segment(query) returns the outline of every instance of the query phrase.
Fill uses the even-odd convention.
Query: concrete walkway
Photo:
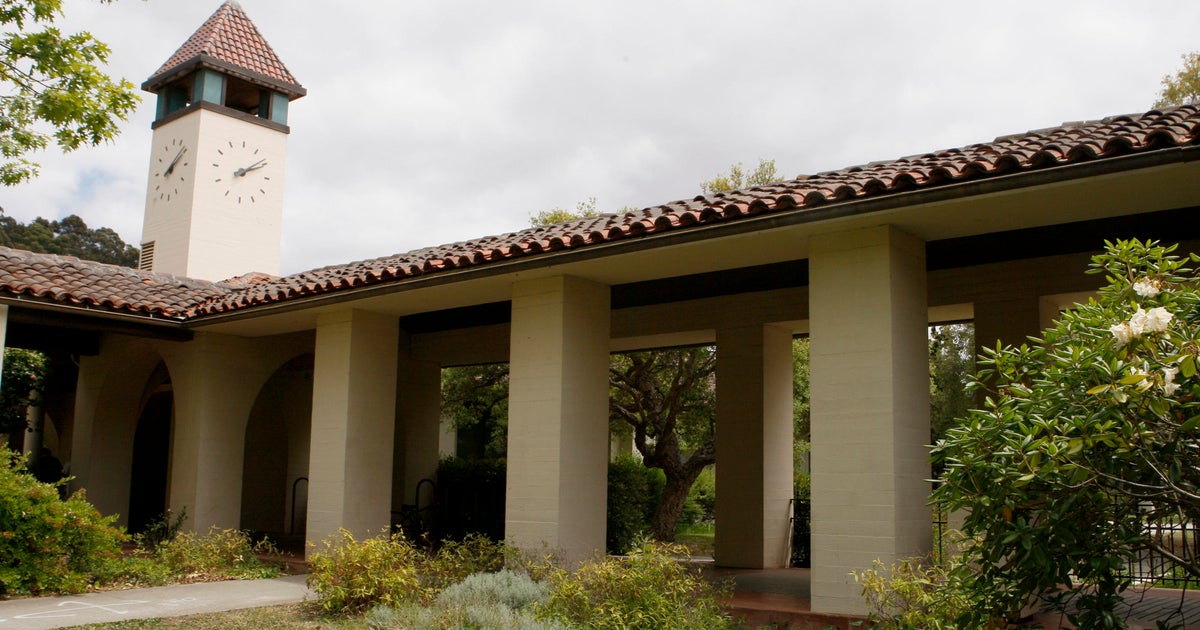
[[[312,594],[305,584],[305,575],[297,575],[273,579],[212,582],[115,591],[56,597],[45,597],[0,601],[0,630],[35,630],[148,618],[173,617],[300,602]]]

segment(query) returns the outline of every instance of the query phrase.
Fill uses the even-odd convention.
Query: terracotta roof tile
[[[201,55],[206,55],[233,65],[265,76],[285,84],[298,85],[297,81],[275,53],[238,3],[232,0],[226,0],[217,10],[152,76],[157,77]]]
[[[259,283],[244,289],[211,298],[188,311],[191,316],[213,314],[353,287],[386,282],[555,251],[584,248],[596,244],[724,222],[766,213],[811,209],[820,206],[1099,159],[1166,148],[1200,144],[1200,106],[1188,105],[1176,108],[1075,123],[997,138],[989,142],[803,176],[776,184],[697,197],[617,215],[607,215],[443,245],[375,259],[322,268]]]
[[[390,256],[315,269],[280,278],[253,274],[216,284],[153,274],[72,259],[0,249],[0,291],[130,311],[188,317],[201,317],[353,288],[399,281],[552,252],[582,249],[605,243],[739,220],[745,217],[789,211],[802,212],[823,206],[1077,163],[1170,148],[1200,145],[1200,105],[1187,105],[1178,108],[1076,123],[1001,137],[989,142],[823,172],[769,185],[680,200],[619,215],[605,215],[411,251]]]
[[[181,319],[188,306],[230,292],[232,287],[221,284],[162,274],[152,274],[129,268],[82,260],[74,257],[35,253],[0,246],[0,292],[8,294],[73,305]]]

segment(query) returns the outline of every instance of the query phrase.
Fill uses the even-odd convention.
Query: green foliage
[[[1182,56],[1183,62],[1183,67],[1173,75],[1165,75],[1161,81],[1162,88],[1159,94],[1159,100],[1153,105],[1157,108],[1162,108],[1200,101],[1200,52],[1192,52]]]
[[[49,592],[82,592],[93,579],[93,573],[101,572],[119,553],[125,535],[112,524],[116,517],[103,517],[86,500],[82,491],[65,500],[61,499],[55,486],[38,481],[25,471],[25,463],[19,454],[0,446],[0,559],[0,596]]]
[[[47,357],[38,351],[16,348],[5,348],[4,353],[3,373],[0,377],[0,433],[15,433],[27,429],[26,410],[35,396],[39,396],[45,387],[48,364]]]
[[[81,259],[136,268],[140,249],[125,243],[115,231],[105,227],[90,229],[80,217],[73,214],[55,222],[39,217],[26,225],[9,216],[4,216],[0,208],[0,245],[34,252],[73,256]]]
[[[607,558],[585,563],[572,573],[561,569],[550,576],[551,592],[549,599],[538,607],[538,616],[556,620],[569,625],[594,629],[655,630],[666,628],[712,629],[733,627],[720,603],[727,591],[710,583],[676,558],[687,553],[683,547],[644,541],[626,558]]]
[[[700,474],[690,488],[679,519],[680,525],[693,525],[701,523],[713,523],[715,519],[716,487],[715,472],[714,467],[707,467]]]
[[[915,559],[905,559],[889,567],[877,559],[871,569],[853,573],[854,580],[862,586],[862,593],[867,602],[872,628],[880,630],[953,630],[960,627],[955,620],[971,606],[970,598],[954,583],[953,573],[949,568]]]
[[[666,480],[660,471],[647,468],[632,456],[624,455],[609,464],[608,477],[606,544],[608,552],[614,554],[624,554],[634,547],[635,543],[649,531],[651,518]]]
[[[740,162],[732,165],[728,174],[718,174],[714,178],[700,183],[701,190],[706,194],[713,194],[750,187],[767,185],[781,181],[785,178],[778,172],[774,160],[760,159],[758,165],[752,172],[746,173]]]
[[[310,571],[307,583],[317,596],[316,604],[325,612],[361,613],[376,605],[397,606],[421,600],[424,594],[418,578],[417,567],[420,552],[400,535],[382,535],[360,541],[355,540],[351,533],[343,529],[337,534],[321,542],[319,548],[308,555]]]
[[[975,353],[974,326],[970,324],[951,324],[932,327],[929,335],[930,374],[931,441],[939,440],[958,418],[965,417],[970,407],[974,406],[974,400],[969,390],[971,378],[975,371]]]
[[[245,532],[214,527],[203,535],[189,532],[179,533],[171,539],[160,544],[154,554],[157,560],[169,568],[179,581],[209,581],[229,579],[255,579],[275,577],[281,574],[279,568],[272,564],[265,564],[259,560],[259,554],[278,557],[279,553],[268,541],[253,542]]]
[[[933,448],[934,463],[945,466],[944,484],[933,495],[939,509],[966,511],[963,533],[976,540],[958,574],[973,603],[959,620],[975,628],[1020,610],[1033,597],[1056,592],[1073,601],[1080,627],[1122,627],[1113,607],[1129,581],[1121,576],[1128,562],[1144,551],[1165,551],[1149,525],[1157,523],[1195,523],[1200,514],[1200,469],[1195,464],[1200,442],[1200,379],[1196,378],[1200,339],[1200,281],[1169,248],[1134,240],[1111,243],[1093,261],[1091,272],[1105,275],[1107,282],[1096,299],[1067,312],[1035,344],[987,350],[978,382],[995,388],[982,409],[974,409]],[[1178,558],[1177,566],[1191,576],[1200,576],[1200,558]]]
[[[186,507],[173,517],[169,509],[149,524],[145,532],[134,536],[136,541],[143,549],[154,553],[165,543],[172,541],[179,535],[183,523],[186,519]]]
[[[497,572],[504,567],[508,550],[504,543],[493,541],[484,536],[472,534],[459,541],[444,541],[436,553],[418,558],[420,580],[424,591],[432,593],[438,592],[475,574]]]
[[[555,208],[530,215],[529,220],[532,227],[544,227],[586,218],[598,217],[601,213],[597,208],[596,197],[589,197],[588,199],[577,203],[573,212],[562,208]]]
[[[140,101],[131,82],[109,78],[99,68],[106,63],[110,50],[86,32],[64,34],[54,24],[63,15],[62,0],[6,0],[0,4],[0,23],[6,27],[0,38],[0,81],[4,94],[0,101],[0,184],[13,185],[37,176],[38,165],[26,156],[49,146],[51,139],[64,151],[112,140],[119,132],[119,122],[126,119]]]
[[[506,443],[508,412],[509,367],[508,363],[444,368],[441,375],[442,413],[452,420],[459,433],[459,454],[469,458],[502,458],[506,456]],[[473,435],[476,445],[467,444]]]

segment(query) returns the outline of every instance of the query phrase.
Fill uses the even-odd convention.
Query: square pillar
[[[513,289],[511,337],[506,526],[506,537],[519,548],[537,551],[547,548],[571,563],[604,551],[607,476],[610,292],[607,286],[572,277],[555,277],[516,283]]]
[[[402,334],[398,365],[395,423],[394,475],[392,493],[392,511],[399,511],[403,505],[427,507],[434,498],[432,488],[422,488],[421,505],[417,505],[416,486],[422,479],[433,479],[436,474],[439,458],[441,402],[441,366],[435,362],[413,358],[409,351],[407,334]]]
[[[389,528],[392,493],[394,424],[395,420],[399,326],[396,317],[357,310],[345,310],[318,315],[314,365],[307,530],[307,541],[320,542],[344,527],[358,537],[375,535]]]
[[[170,372],[174,402],[174,422],[171,441],[169,495],[169,506],[175,514],[186,508],[187,516],[186,526],[193,531],[205,532],[212,526],[234,529],[241,527],[241,497],[246,425],[262,385],[273,367],[262,347],[249,339],[200,332],[192,342],[165,345],[162,353]]]
[[[718,523],[715,556],[718,567],[775,568],[787,566],[789,559],[790,500],[793,496],[793,396],[792,337],[789,329],[781,326],[754,324],[748,326],[717,329],[716,406],[717,421],[716,448],[718,461],[716,519]]]
[[[929,377],[925,254],[923,242],[889,225],[816,237],[810,244],[811,404],[812,421],[812,608],[813,612],[864,614],[867,608],[850,572],[869,568],[876,558],[888,564],[902,558],[927,554],[931,547],[931,513],[928,504]]]

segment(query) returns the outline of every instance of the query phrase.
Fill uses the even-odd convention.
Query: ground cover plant
[[[1169,558],[1180,573],[1200,578],[1200,557],[1166,547],[1153,532],[1166,525],[1195,524],[1200,516],[1200,380],[1196,377],[1200,343],[1200,279],[1187,265],[1200,259],[1175,255],[1175,248],[1136,240],[1108,243],[1104,253],[1094,257],[1090,273],[1103,274],[1106,282],[1095,299],[1066,312],[1040,338],[1018,347],[999,347],[986,351],[976,385],[989,393],[982,408],[973,410],[932,450],[935,464],[945,467],[944,483],[934,494],[935,503],[945,510],[966,512],[963,531],[973,542],[951,577],[970,599],[972,605],[957,618],[963,627],[999,627],[1039,597],[1069,610],[1068,620],[1080,627],[1121,628],[1125,623],[1115,611],[1122,592],[1131,585],[1128,567],[1141,553],[1152,552]]]

